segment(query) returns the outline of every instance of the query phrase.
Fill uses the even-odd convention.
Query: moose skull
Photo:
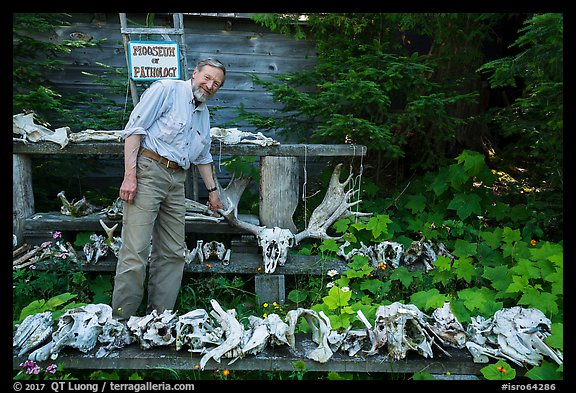
[[[294,235],[290,230],[277,227],[269,228],[263,226],[257,235],[258,243],[262,248],[262,255],[266,274],[267,273],[273,273],[278,265],[283,266],[286,261],[288,253],[288,249],[295,245],[295,240]]]

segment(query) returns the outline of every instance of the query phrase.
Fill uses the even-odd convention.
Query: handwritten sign
[[[130,73],[130,77],[134,80],[180,79],[180,72],[179,49],[178,43],[170,41],[130,41],[128,45]]]

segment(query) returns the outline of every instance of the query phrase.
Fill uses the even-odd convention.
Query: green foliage
[[[52,312],[52,319],[56,322],[65,310],[83,305],[82,303],[67,303],[78,296],[68,293],[62,293],[47,300],[43,299],[35,300],[33,301],[22,309],[18,320],[14,321],[14,325],[21,323],[28,316],[48,311]]]
[[[373,164],[377,174],[386,165],[403,157],[409,158],[411,167],[432,169],[444,163],[446,150],[465,127],[477,127],[478,120],[457,109],[475,105],[479,98],[474,85],[474,69],[481,64],[481,43],[491,39],[490,29],[504,17],[497,14],[420,14],[315,13],[307,15],[306,27],[294,22],[300,16],[296,14],[258,14],[253,19],[274,31],[315,40],[317,54],[317,63],[315,69],[275,76],[277,81],[266,81],[256,77],[253,81],[270,91],[274,100],[284,104],[280,115],[273,120],[239,108],[239,118],[263,130],[277,129],[288,137],[319,143],[358,143],[370,146],[371,157],[379,157]],[[423,46],[422,42],[430,43],[430,47]]]
[[[396,301],[413,304],[428,314],[450,301],[455,316],[465,325],[475,316],[490,318],[500,309],[518,305],[541,310],[553,321],[552,335],[547,339],[547,344],[562,351],[563,313],[563,244],[535,240],[533,227],[526,227],[526,215],[514,220],[520,214],[506,202],[506,196],[498,194],[493,188],[496,177],[489,169],[482,154],[471,151],[463,151],[452,164],[413,181],[393,203],[396,208],[355,220],[348,218],[338,220],[333,227],[351,244],[343,251],[388,240],[401,241],[407,248],[414,239],[432,239],[445,244],[453,257],[439,256],[434,263],[434,269],[425,273],[420,270],[410,270],[405,266],[372,266],[364,255],[355,255],[348,263],[349,270],[342,272],[340,277],[332,281],[326,296],[311,307],[327,315],[334,329],[341,329],[357,322],[356,312],[361,309],[370,321],[378,305],[385,305]],[[487,379],[513,379],[516,372],[508,365],[497,364],[486,368],[484,373]],[[339,246],[334,240],[324,240],[318,248],[335,252]],[[496,215],[489,207],[500,203],[502,207]],[[496,370],[501,365],[507,372]]]
[[[412,379],[415,380],[436,380],[436,379],[433,375],[428,372],[424,371],[425,372],[417,372],[413,374]]]
[[[525,375],[528,378],[532,380],[539,380],[543,381],[556,380],[563,380],[563,366],[559,366],[555,363],[552,363],[546,360],[543,360],[540,366],[534,367],[527,371]]]
[[[489,380],[513,380],[516,375],[516,371],[509,364],[502,360],[499,360],[497,363],[489,365],[481,369],[481,371],[484,377]]]
[[[507,107],[491,109],[492,120],[504,137],[509,138],[514,142],[502,147],[501,158],[517,162],[519,167],[529,170],[535,184],[539,184],[537,193],[529,193],[536,210],[543,213],[540,219],[554,227],[563,225],[563,214],[561,196],[563,187],[563,15],[554,13],[534,14],[530,19],[526,20],[518,38],[510,47],[519,51],[514,55],[497,59],[487,63],[479,68],[478,72],[486,74],[492,88],[522,87],[522,94]]]

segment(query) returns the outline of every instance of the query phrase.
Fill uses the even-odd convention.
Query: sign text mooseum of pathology
[[[130,77],[134,80],[180,79],[180,71],[179,50],[178,43],[170,41],[130,41],[128,45],[130,73]]]

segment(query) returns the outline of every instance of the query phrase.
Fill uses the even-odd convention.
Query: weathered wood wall
[[[227,76],[225,84],[209,104],[213,117],[212,126],[242,126],[242,130],[251,131],[247,124],[231,124],[236,116],[235,110],[242,104],[247,110],[266,115],[274,114],[279,108],[279,104],[273,102],[270,94],[261,87],[254,84],[250,75],[255,75],[269,81],[275,75],[311,68],[315,62],[315,46],[313,42],[293,39],[270,31],[251,20],[250,14],[184,14],[184,25],[188,71],[190,76],[195,64],[201,59],[207,57],[216,57],[227,66]],[[98,84],[94,78],[85,73],[100,74],[104,71],[98,63],[114,67],[126,67],[126,78],[123,82],[128,82],[128,72],[122,39],[119,14],[115,13],[101,14],[72,14],[72,25],[58,29],[51,35],[53,40],[72,39],[76,36],[90,36],[94,40],[107,39],[97,47],[76,49],[62,59],[69,62],[61,72],[49,74],[50,79],[58,84],[62,90],[74,90],[106,92],[106,87]],[[172,16],[168,14],[155,14],[154,25],[158,27],[172,27]],[[134,14],[128,13],[129,27],[141,27],[145,22],[146,14]],[[140,36],[131,35],[131,40],[162,40],[160,35]],[[117,95],[114,98],[117,103],[132,102],[130,97]],[[140,93],[150,83],[138,83]],[[177,36],[168,36],[172,40],[177,41]]]

